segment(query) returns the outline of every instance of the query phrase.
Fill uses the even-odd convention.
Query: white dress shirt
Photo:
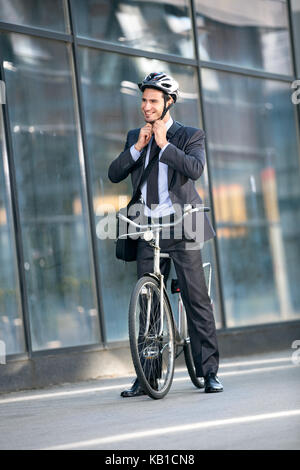
[[[168,186],[168,165],[167,165],[159,161],[158,187],[159,203],[155,210],[150,210],[149,206],[144,205],[144,212],[145,216],[156,217],[154,218],[165,216],[171,214],[175,212],[169,195]],[[133,144],[130,149],[131,155],[136,162],[140,156],[142,152],[139,152]],[[147,201],[147,181],[145,181],[141,188],[142,197],[145,202]],[[149,143],[146,155],[145,168],[148,164],[151,147],[154,137],[152,136]],[[173,123],[173,119],[171,118],[165,123],[167,130],[170,128]],[[159,159],[169,144],[168,142],[159,152]]]

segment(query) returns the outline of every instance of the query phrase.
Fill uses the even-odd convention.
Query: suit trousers
[[[184,239],[175,239],[171,229],[170,238],[164,239],[161,235],[160,245],[162,253],[168,253],[171,258],[161,258],[160,267],[162,273],[166,284],[169,276],[172,258],[175,267],[182,298],[187,314],[188,329],[191,343],[192,351],[197,377],[204,377],[210,372],[217,373],[219,365],[219,355],[215,322],[210,298],[207,289],[202,262],[201,250],[194,246],[195,242],[187,241]],[[153,272],[153,248],[144,239],[139,239],[137,251],[137,272],[138,278],[142,277],[145,273]]]

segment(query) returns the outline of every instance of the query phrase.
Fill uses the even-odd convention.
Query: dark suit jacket
[[[190,204],[194,207],[198,204],[204,204],[195,188],[195,182],[201,175],[203,171],[205,163],[204,132],[198,129],[184,126],[178,122],[174,121],[167,133],[167,137],[169,144],[162,154],[160,161],[168,165],[168,185],[170,198],[173,204],[179,204],[183,209],[185,205]],[[127,138],[124,150],[110,165],[108,173],[109,178],[114,184],[124,180],[130,173],[133,187],[133,194],[135,194],[144,170],[144,164],[146,152],[146,147],[136,163],[131,155],[130,147],[137,142],[140,129],[135,129],[128,132]],[[204,241],[214,237],[215,233],[206,214],[204,216]],[[193,227],[196,213],[190,215],[190,220],[185,222],[185,233],[188,238],[195,239],[195,235],[193,232]]]

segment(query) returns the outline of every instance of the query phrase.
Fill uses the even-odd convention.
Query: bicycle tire
[[[188,372],[191,380],[195,387],[199,388],[200,389],[204,388],[204,378],[202,377],[197,377],[195,369],[194,362],[192,354],[191,344],[190,344],[189,340],[185,342],[184,347],[183,346],[185,360]]]
[[[139,383],[143,390],[153,399],[161,399],[167,394],[171,386],[174,374],[175,360],[175,337],[173,319],[168,300],[164,292],[163,329],[162,336],[159,336],[160,324],[160,286],[158,281],[154,278],[150,276],[142,276],[138,281],[132,293],[129,309],[129,337],[132,359]],[[152,317],[148,324],[147,334],[145,334],[147,319]],[[150,312],[147,317],[146,311]]]

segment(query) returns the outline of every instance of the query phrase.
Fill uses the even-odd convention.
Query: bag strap
[[[149,175],[154,165],[157,161],[159,157],[159,151],[158,154],[149,162],[147,166],[144,170],[138,186],[137,190],[141,187],[148,178]],[[148,149],[148,146],[147,147]]]
[[[153,166],[158,159],[159,157],[159,155],[158,155],[153,158],[144,170],[138,186],[133,196],[128,205],[128,207],[129,207],[137,202],[140,197],[141,193],[140,189],[141,187],[147,179],[150,173]]]

